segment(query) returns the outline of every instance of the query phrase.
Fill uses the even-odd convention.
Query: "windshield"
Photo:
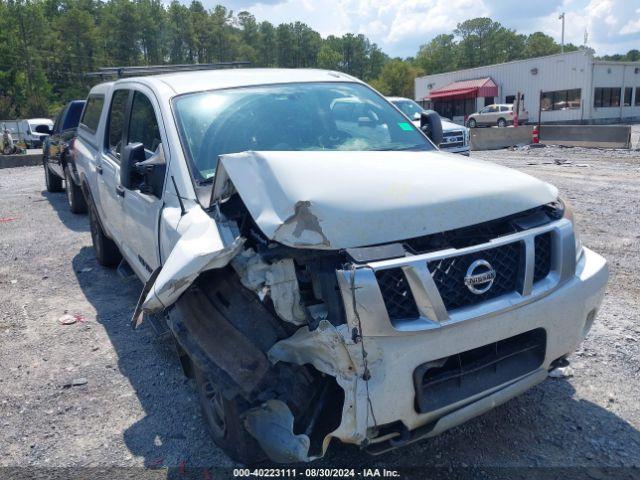
[[[420,105],[413,101],[409,100],[397,100],[392,102],[409,118],[413,119],[416,113],[421,114],[424,110]]]
[[[220,155],[251,150],[256,151],[387,150],[434,150],[433,145],[410,122],[367,86],[355,83],[306,83],[262,86],[197,93],[179,97],[174,101],[176,117],[183,146],[193,166],[196,179],[201,182],[212,179]]]

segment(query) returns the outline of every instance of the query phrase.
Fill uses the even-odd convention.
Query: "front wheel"
[[[259,463],[267,460],[266,455],[260,447],[257,441],[246,429],[241,415],[248,407],[239,396],[229,399],[224,397],[214,378],[209,375],[194,364],[194,372],[202,411],[214,441],[231,459],[249,465]]]
[[[497,123],[498,127],[506,127],[507,125],[506,119],[500,118]]]
[[[76,185],[72,178],[69,165],[67,165],[64,170],[65,174],[66,192],[70,211],[75,214],[83,214],[87,212],[87,205],[82,191],[80,187]]]
[[[97,261],[100,265],[108,267],[114,267],[118,265],[122,258],[121,254],[117,246],[113,240],[107,237],[103,230],[99,220],[94,206],[90,206],[89,213],[90,226],[92,241]]]
[[[52,172],[49,168],[47,159],[45,158],[43,161],[45,180],[46,187],[48,192],[53,192],[51,193],[60,192],[63,190],[62,179]]]
[[[471,128],[475,128],[477,127],[477,123],[475,119],[471,118],[473,119],[469,119],[468,123],[468,127]]]

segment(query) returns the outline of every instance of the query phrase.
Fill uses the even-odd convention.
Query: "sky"
[[[267,20],[275,24],[300,20],[325,36],[330,34],[361,33],[376,43],[389,55],[404,57],[416,55],[419,47],[440,33],[451,33],[458,23],[470,18],[487,16],[520,33],[542,31],[560,42],[561,32],[561,22],[558,18],[559,13],[566,11],[565,42],[580,45],[584,44],[585,29],[588,34],[587,45],[595,49],[597,55],[624,53],[633,48],[640,49],[640,0],[385,0],[201,0],[207,9],[219,3],[236,12],[246,10],[254,14],[258,21]],[[190,0],[180,0],[186,3]]]

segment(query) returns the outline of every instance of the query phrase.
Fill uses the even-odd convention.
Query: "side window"
[[[134,94],[129,125],[128,138],[128,143],[134,143],[141,142],[144,146],[147,158],[154,154],[161,142],[158,124],[153,106],[147,96],[137,90]]]
[[[61,129],[61,120],[65,112],[64,108],[57,116],[52,130],[54,134],[59,132]]]
[[[501,112],[506,112],[510,111],[510,108],[506,106],[501,106],[500,109]]]
[[[106,144],[108,153],[109,153],[119,160],[120,158],[122,147],[122,141],[127,103],[129,94],[129,90],[116,90],[113,96],[110,108],[108,121],[107,140]]]
[[[104,102],[104,95],[90,95],[87,100],[80,122],[83,126],[91,132],[95,133],[97,129]]]
[[[83,105],[80,101],[71,103],[64,119],[64,123],[60,126],[60,130],[66,130],[78,127],[79,119],[80,115],[82,111]]]

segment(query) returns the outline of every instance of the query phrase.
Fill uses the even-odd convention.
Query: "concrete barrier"
[[[36,166],[42,163],[42,152],[34,154],[26,153],[28,154],[8,155],[0,155],[0,169],[7,168],[19,167],[28,166]]]
[[[627,125],[541,125],[540,132],[540,142],[549,145],[573,146],[588,147],[611,148],[631,148],[631,126]]]
[[[520,145],[527,145],[531,143],[532,139],[532,135],[533,125],[524,125],[518,127],[492,128],[475,128],[471,129],[471,139],[470,146],[471,150],[492,150],[510,147]]]

